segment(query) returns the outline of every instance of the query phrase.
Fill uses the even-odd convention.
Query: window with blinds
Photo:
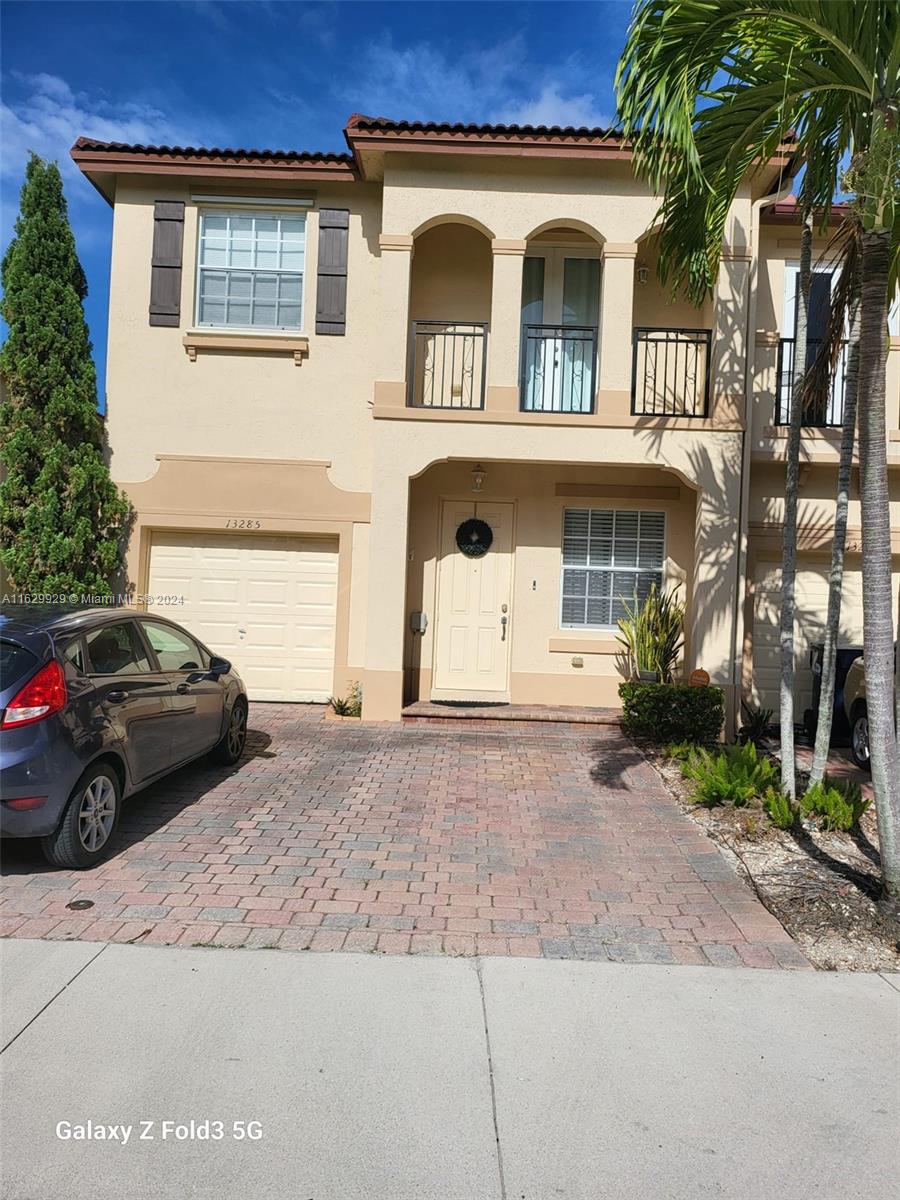
[[[228,212],[210,210],[200,214],[200,239],[198,261],[197,324],[205,327],[299,331],[302,327],[302,304],[305,249],[305,215],[242,211]]]
[[[580,628],[615,628],[619,618],[625,615],[623,601],[630,606],[645,599],[654,583],[662,589],[665,554],[665,513],[658,512],[599,509],[566,509],[564,515],[561,614],[561,626]]]

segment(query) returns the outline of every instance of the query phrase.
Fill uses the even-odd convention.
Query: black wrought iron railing
[[[408,405],[413,407],[467,409],[480,409],[484,408],[486,359],[487,324],[482,322],[419,321],[412,322],[408,384]]]
[[[804,409],[802,420],[803,426],[823,428],[842,426],[846,383],[847,347],[844,343],[831,383],[830,392],[817,398]],[[777,370],[776,425],[789,425],[795,360],[795,339],[780,338],[778,350]],[[813,365],[822,347],[821,340],[810,340],[807,345],[807,369]]]
[[[526,324],[522,328],[521,343],[520,408],[527,412],[577,413],[588,414],[594,412],[597,347],[597,326]]]
[[[632,397],[632,414],[640,416],[676,416],[702,418],[708,416],[711,348],[711,333],[709,329],[645,328],[633,330]]]

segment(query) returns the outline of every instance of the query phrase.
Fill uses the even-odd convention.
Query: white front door
[[[502,700],[508,697],[509,655],[512,624],[511,599],[514,504],[506,502],[470,502],[448,501],[443,503],[432,699]],[[485,522],[493,537],[488,551],[480,557],[464,554],[457,545],[457,530],[472,518]]]

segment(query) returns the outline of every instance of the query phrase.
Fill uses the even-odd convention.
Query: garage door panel
[[[758,703],[777,710],[779,702],[780,672],[781,563],[768,561],[757,564],[754,580],[753,649],[753,665],[754,697]],[[823,641],[827,616],[830,563],[800,559],[798,563],[796,579],[795,662],[796,684],[796,719],[802,719],[804,710],[812,705],[812,675],[809,665],[809,650],[814,643]],[[863,627],[862,578],[858,566],[847,566],[843,578],[839,646],[862,645]],[[897,597],[898,575],[895,569],[892,587],[892,596]]]
[[[149,592],[182,595],[185,603],[168,612],[214,650],[232,661],[246,683],[251,700],[325,700],[331,692],[333,679],[338,562],[337,541],[288,536],[270,537],[242,534],[158,533],[152,545]]]
[[[257,579],[248,581],[245,593],[245,600],[248,605],[276,606],[284,607],[288,604],[290,588],[287,580],[283,578],[273,579]],[[287,565],[284,570],[288,570]]]

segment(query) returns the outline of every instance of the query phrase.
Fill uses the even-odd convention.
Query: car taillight
[[[51,660],[16,694],[5,709],[0,724],[0,729],[13,728],[40,721],[62,709],[68,700],[63,670],[57,661]]]
[[[10,808],[19,811],[25,811],[34,810],[43,806],[47,800],[47,796],[38,796],[36,797],[24,797],[5,800],[4,803]]]

